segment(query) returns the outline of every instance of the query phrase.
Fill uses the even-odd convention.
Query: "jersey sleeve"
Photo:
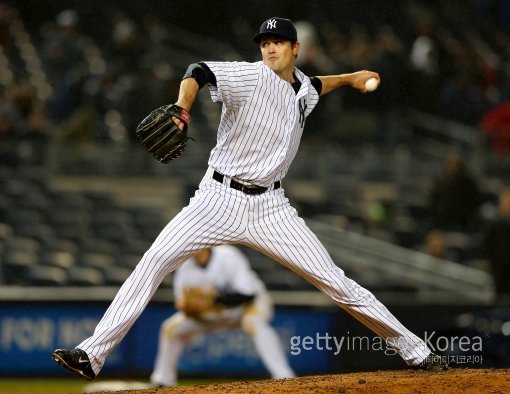
[[[207,83],[213,101],[216,102],[218,101],[223,103],[228,107],[236,107],[240,106],[250,97],[254,90],[258,80],[261,65],[259,63],[237,62],[215,62],[206,61],[200,62],[206,65],[214,75],[217,84]]]
[[[322,85],[319,79],[317,78],[314,79],[316,80],[310,79],[310,83],[311,87],[308,92],[308,102],[305,111],[305,116],[308,117],[318,103],[319,101],[320,96],[320,92],[322,89]],[[318,82],[320,85],[317,84],[317,80]]]
[[[310,80],[311,84],[318,94],[320,97],[322,90],[322,84],[321,80],[317,77],[313,76],[315,77],[310,77]]]

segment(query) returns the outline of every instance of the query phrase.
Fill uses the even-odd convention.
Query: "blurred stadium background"
[[[151,110],[176,99],[180,79],[189,63],[201,60],[258,60],[260,54],[250,37],[269,16],[287,16],[297,23],[302,49],[297,63],[310,76],[372,68],[381,74],[382,86],[366,97],[348,89],[328,96],[309,118],[301,149],[283,185],[292,201],[347,274],[372,291],[418,335],[429,332],[483,336],[483,363],[470,363],[470,367],[509,367],[509,300],[494,291],[494,276],[483,247],[484,227],[497,216],[497,196],[510,182],[510,121],[506,115],[510,96],[510,2],[493,0],[439,1],[236,1],[71,1],[1,0],[0,9],[0,375],[4,376],[62,376],[49,357],[55,346],[72,347],[89,335],[116,291],[161,228],[188,201],[206,167],[208,153],[214,143],[220,108],[210,102],[204,89],[193,109],[190,133],[196,140],[182,158],[168,166],[157,163],[136,143],[133,132],[138,122]],[[372,335],[305,282],[256,252],[245,249],[255,269],[271,291],[277,306],[274,323],[287,346],[291,337],[322,334],[341,336]],[[102,376],[147,377],[152,367],[160,322],[172,312],[171,280],[169,276],[138,323],[109,359]],[[181,373],[190,376],[220,375],[266,377],[250,343],[239,333],[222,333],[193,345],[181,362]],[[438,225],[429,203],[434,183],[443,173],[445,161],[453,152],[461,157],[480,192],[480,200],[464,224]],[[331,351],[315,350],[288,357],[299,375],[403,367],[401,361],[374,351],[347,351],[335,357]],[[431,232],[439,237],[440,253],[433,252],[428,241]],[[444,353],[460,354],[453,347]]]

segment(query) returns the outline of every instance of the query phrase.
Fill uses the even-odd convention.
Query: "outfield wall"
[[[91,334],[114,294],[113,289],[76,289],[59,298],[54,289],[42,289],[38,292],[29,292],[25,289],[12,288],[6,293],[0,293],[0,375],[12,377],[35,376],[65,376],[66,372],[54,364],[50,357],[52,350],[58,347],[72,348]],[[277,329],[292,366],[299,375],[353,371],[401,368],[405,366],[400,358],[382,349],[374,349],[373,334],[347,314],[335,306],[318,292],[289,294],[272,294],[276,301],[275,314],[272,324]],[[198,376],[241,376],[268,377],[249,338],[242,331],[221,331],[198,339],[186,348],[179,366],[181,375]],[[117,346],[108,359],[100,376],[149,377],[156,353],[160,323],[174,312],[171,302],[166,301],[170,295],[159,292],[121,343]],[[455,315],[469,311],[480,310],[483,306],[467,305],[402,305],[390,305],[390,310],[415,333],[423,338],[423,333],[434,331],[443,332],[448,330]],[[84,302],[84,290],[89,300]]]
[[[2,304],[0,315],[0,376],[62,376],[62,369],[57,367],[49,356],[56,347],[72,348],[91,334],[107,306],[107,303],[96,303],[11,302]],[[266,373],[248,336],[239,330],[230,330],[217,332],[199,338],[187,347],[180,362],[180,373],[190,375],[213,375],[264,376]],[[159,328],[162,321],[175,311],[169,304],[151,303],[124,339],[111,354],[101,375],[148,376],[152,369],[156,353]],[[325,373],[333,369],[333,359],[331,354],[317,349],[306,350],[295,356],[290,355],[290,337],[305,337],[311,332],[331,333],[335,313],[330,310],[311,310],[307,308],[277,308],[272,324],[276,329],[288,354],[294,369],[300,374],[313,373]]]

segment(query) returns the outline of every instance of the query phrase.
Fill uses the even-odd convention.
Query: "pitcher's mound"
[[[116,394],[159,394],[182,393],[229,393],[233,394],[276,393],[358,393],[453,393],[510,393],[510,369],[491,370],[487,369],[451,369],[445,372],[433,373],[407,370],[399,371],[384,371],[302,377],[290,379],[249,381],[206,385],[186,386],[171,388],[152,388],[141,390],[117,391]]]

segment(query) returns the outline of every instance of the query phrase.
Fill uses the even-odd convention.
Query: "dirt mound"
[[[497,370],[481,369],[450,369],[449,371],[437,373],[410,370],[396,371],[361,372],[357,373],[332,375],[313,376],[279,380],[266,380],[191,386],[185,386],[181,387],[123,391],[116,392],[116,394],[157,394],[182,393],[233,393],[238,394],[251,393],[377,393],[510,393],[510,369]]]

